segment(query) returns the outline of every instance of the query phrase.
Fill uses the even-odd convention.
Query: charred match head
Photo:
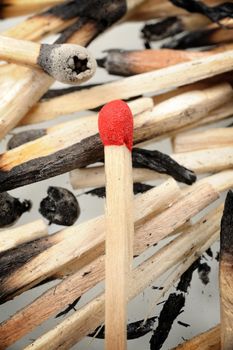
[[[61,45],[57,44],[51,45],[45,44],[41,45],[40,53],[38,59],[38,63],[43,70],[50,75],[55,79],[61,82],[71,84],[80,84],[90,79],[94,75],[96,68],[96,62],[94,58],[88,50],[84,47],[78,45],[68,44],[63,44]]]
[[[126,145],[129,150],[132,151],[133,141],[133,116],[131,110],[125,102],[121,100],[115,100],[106,104],[101,110],[99,114],[98,124],[100,136],[104,146],[115,145],[119,146],[122,145]]]

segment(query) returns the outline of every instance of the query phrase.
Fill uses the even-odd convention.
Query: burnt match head
[[[117,145],[126,145],[129,150],[132,151],[133,141],[133,116],[131,110],[125,102],[121,100],[116,100],[106,104],[100,111],[99,114],[98,124],[100,136],[104,146]]]
[[[52,45],[42,44],[41,46],[40,53],[38,59],[38,63],[43,70],[50,75],[55,79],[61,82],[69,84],[80,84],[90,79],[94,75],[96,68],[96,62],[94,58],[88,50],[82,46],[69,44],[56,45]]]

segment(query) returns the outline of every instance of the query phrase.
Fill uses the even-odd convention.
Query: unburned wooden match
[[[106,239],[105,248],[106,252],[105,265],[105,288],[106,292],[105,315],[106,330],[105,343],[106,350],[123,350],[127,348],[127,338],[126,334],[127,326],[127,295],[129,287],[129,281],[131,273],[133,257],[133,238],[134,234],[133,217],[133,191],[132,168],[132,161],[131,154],[133,142],[133,116],[127,104],[120,100],[110,102],[102,108],[99,114],[98,124],[100,136],[104,146],[104,151],[106,182]]]
[[[55,79],[61,82],[71,84],[79,84],[88,80],[95,74],[96,64],[95,60],[89,51],[85,48],[79,45],[67,44],[56,44],[52,45],[46,44],[39,44],[28,41],[11,38],[3,36],[0,36],[0,59],[13,63],[29,66],[33,68],[41,69]]]

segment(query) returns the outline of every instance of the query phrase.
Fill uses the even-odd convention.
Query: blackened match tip
[[[189,169],[185,168],[184,175],[185,181],[186,181],[185,183],[189,185],[191,185],[196,182],[197,178],[197,177],[194,171],[193,171]]]
[[[41,47],[40,54],[38,59],[38,63],[44,71],[50,75],[55,79],[61,82],[71,84],[80,84],[88,80],[95,74],[96,68],[96,62],[94,58],[90,52],[85,48],[81,46],[77,45],[68,44],[56,45],[52,45],[42,44]]]
[[[233,257],[233,191],[232,190],[228,191],[227,196],[225,202],[223,214],[221,221],[220,242],[221,252],[221,256],[225,254],[226,253],[232,255],[232,259]]]
[[[105,68],[105,64],[106,64],[107,57],[102,57],[104,58],[98,59],[96,60],[98,67],[103,68]]]

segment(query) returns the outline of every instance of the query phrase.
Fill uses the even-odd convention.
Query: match
[[[120,100],[107,103],[101,110],[99,114],[98,122],[100,137],[104,146],[104,151],[106,182],[106,207],[105,212],[106,227],[105,250],[106,254],[105,263],[105,288],[106,292],[105,313],[105,349],[110,350],[127,349],[127,338],[126,334],[127,326],[127,295],[130,287],[129,282],[132,268],[133,254],[134,231],[133,220],[133,191],[132,168],[132,158],[131,154],[133,142],[133,115],[126,103]],[[116,303],[118,306],[118,312],[114,312]]]
[[[0,36],[0,59],[4,60],[8,62],[23,65],[42,70],[58,81],[69,84],[80,84],[90,79],[95,74],[96,66],[95,60],[89,51],[85,48],[81,46],[68,44],[59,45],[39,44],[23,40],[15,39],[3,36]]]

